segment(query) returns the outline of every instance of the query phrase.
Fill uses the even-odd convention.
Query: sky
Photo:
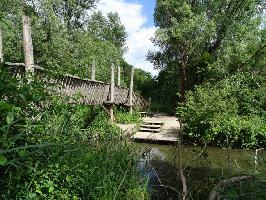
[[[105,14],[112,12],[117,12],[120,16],[121,22],[125,27],[128,36],[126,44],[128,50],[124,56],[125,60],[130,64],[137,68],[140,68],[151,73],[154,76],[158,74],[158,71],[154,69],[152,64],[145,59],[149,50],[154,50],[156,49],[150,40],[150,38],[154,36],[155,30],[153,19],[153,15],[155,4],[155,0],[101,0],[97,8]]]

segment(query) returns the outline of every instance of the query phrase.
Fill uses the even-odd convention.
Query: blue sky
[[[143,7],[143,11],[144,15],[146,15],[148,19],[147,23],[145,23],[145,26],[153,26],[154,24],[153,16],[155,5],[155,0],[127,0],[127,1],[132,3],[136,3],[136,2],[141,4],[145,7]]]
[[[154,51],[156,49],[150,39],[154,36],[156,29],[154,26],[153,18],[153,14],[155,5],[155,0],[100,0],[98,7],[98,11],[99,10],[106,14],[110,12],[116,12],[120,15],[121,22],[125,27],[128,37],[126,43],[128,50],[124,55],[124,59],[130,64],[137,68],[140,68],[151,73],[153,75],[157,75],[158,71],[154,69],[152,64],[145,59],[149,50]]]

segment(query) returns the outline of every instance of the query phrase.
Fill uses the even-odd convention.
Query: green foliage
[[[139,124],[141,121],[141,115],[140,115],[138,110],[133,110],[133,113],[132,114],[127,111],[126,111],[123,109],[118,109],[116,112],[116,117],[115,119],[117,123],[126,124],[130,124],[134,123],[135,124]]]
[[[48,68],[61,73],[69,73],[84,78],[90,78],[90,67],[95,60],[96,65],[96,79],[106,81],[110,79],[110,68],[111,62],[124,61],[122,56],[125,51],[125,40],[127,36],[124,28],[117,13],[109,13],[107,17],[100,13],[94,13],[94,7],[97,0],[83,1],[78,1],[74,0],[68,1],[60,0],[56,1],[44,0],[33,1],[16,0],[11,2],[7,1],[0,1],[0,25],[3,32],[3,44],[5,61],[12,62],[24,62],[21,36],[22,34],[22,15],[27,13],[31,18],[31,23],[35,63],[45,68]],[[86,14],[91,11],[91,15]]]
[[[131,199],[132,192],[135,196],[135,199],[145,199],[146,193],[142,185],[143,185],[138,178],[137,172],[135,166],[136,165],[132,148],[119,142],[105,142],[100,145],[93,146],[83,145],[82,144],[74,149],[66,146],[62,148],[50,148],[43,154],[36,154],[33,156],[25,158],[25,163],[16,170],[10,172],[7,176],[13,177],[7,181],[6,189],[12,191],[17,191],[12,193],[2,193],[2,199],[15,199],[19,198],[24,199],[107,199]]]
[[[155,19],[155,24],[158,28],[153,40],[154,44],[158,46],[160,50],[149,53],[148,58],[158,69],[175,70],[176,77],[172,79],[167,79],[172,76],[168,76],[163,80],[172,80],[172,84],[169,84],[173,97],[179,92],[179,101],[185,101],[185,91],[193,89],[195,85],[199,85],[206,81],[211,81],[215,82],[227,77],[231,74],[240,71],[256,71],[265,72],[265,37],[264,14],[263,9],[264,5],[263,1],[254,1],[250,0],[236,1],[213,0],[203,1],[167,0],[157,0],[154,17]]]
[[[62,99],[58,97],[52,97],[48,96],[50,86],[33,77],[30,83],[23,79],[17,80],[13,78],[0,67],[0,78],[1,82],[0,89],[0,167],[0,199],[101,199],[133,199],[147,199],[145,188],[145,183],[141,181],[137,173],[136,162],[136,156],[133,149],[119,140],[120,136],[120,131],[117,127],[110,125],[106,116],[97,109],[83,105],[67,104],[67,99]]]
[[[110,139],[119,138],[121,135],[121,130],[115,124],[111,124],[110,120],[109,120],[107,115],[103,112],[105,111],[100,111],[88,128],[89,128],[90,133],[95,137],[99,139]]]
[[[248,74],[241,73],[221,81],[214,85],[208,84],[196,87],[195,92],[191,91],[187,93],[187,102],[178,106],[178,113],[184,121],[185,127],[184,131],[186,136],[191,139],[202,142],[202,140],[217,145],[227,145],[227,139],[233,147],[254,147],[265,146],[266,142],[266,121],[265,114],[266,110],[265,93],[265,82],[258,77],[252,77]]]

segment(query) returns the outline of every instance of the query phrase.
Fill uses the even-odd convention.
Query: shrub
[[[117,109],[116,112],[116,121],[117,123],[126,124],[135,123],[137,124],[141,122],[141,116],[138,111],[139,110],[133,110],[133,113],[132,114],[127,111],[126,111],[123,109]]]
[[[207,83],[202,86],[196,87],[194,91],[189,91],[187,94],[187,101],[179,106],[177,110],[185,125],[184,130],[186,139],[198,141],[204,140],[204,141],[218,145],[227,145],[227,138],[233,147],[246,147],[265,146],[266,142],[266,119],[265,110],[266,106],[265,99],[265,86],[263,80],[258,78],[256,79],[248,74],[238,74],[219,82],[214,85]]]
[[[140,179],[137,173],[136,163],[137,159],[132,148],[118,140],[120,135],[119,129],[115,126],[111,125],[105,114],[97,109],[82,105],[68,104],[65,100],[58,97],[50,97],[46,91],[48,86],[33,77],[30,85],[27,80],[17,80],[12,78],[0,68],[0,162],[0,199],[70,199],[128,199],[133,196],[137,199],[142,199],[146,198],[145,185]],[[92,140],[92,138],[97,138],[97,140]]]

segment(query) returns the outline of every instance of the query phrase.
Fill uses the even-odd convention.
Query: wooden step
[[[169,135],[164,135],[159,133],[143,132],[138,132],[132,136],[131,139],[138,140],[142,140],[162,142],[176,142],[177,140],[177,135],[173,134]]]
[[[154,129],[146,128],[140,128],[140,131],[143,132],[160,132],[160,129],[157,128],[157,129],[152,128]]]
[[[162,125],[163,123],[164,122],[156,121],[143,121],[143,124],[158,125]]]
[[[161,128],[161,125],[145,124],[142,124],[141,127],[146,128]]]

